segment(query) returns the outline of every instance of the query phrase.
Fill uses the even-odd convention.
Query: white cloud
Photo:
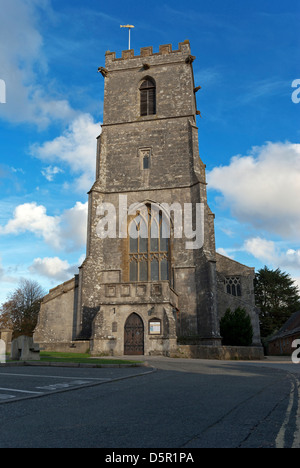
[[[273,264],[278,258],[279,253],[276,248],[276,244],[272,241],[260,238],[261,237],[257,237],[246,240],[244,244],[244,248],[247,252],[251,254],[257,259],[261,261],[266,262]]]
[[[29,271],[34,274],[40,275],[48,278],[52,280],[61,281],[65,281],[72,278],[72,276],[78,272],[78,266],[71,266],[68,262],[56,257],[51,258],[47,257],[45,258],[36,258],[33,263],[29,268]]]
[[[81,114],[72,122],[62,135],[41,145],[35,144],[31,146],[31,154],[43,161],[54,163],[62,163],[68,166],[72,172],[78,176],[73,185],[80,191],[86,191],[90,189],[95,179],[96,155],[96,139],[100,132],[100,125],[94,121],[90,114]]]
[[[219,254],[229,258],[234,259],[234,257],[231,253],[230,254],[228,250],[221,247],[216,249]]]
[[[298,288],[300,293],[300,275],[299,277],[296,277],[294,278],[295,286],[299,287]]]
[[[288,143],[268,143],[261,147],[254,147],[248,156],[239,155],[232,158],[229,165],[214,168],[207,176],[209,189],[214,189],[222,193],[224,202],[230,207],[233,215],[243,222],[251,223],[255,228],[263,229],[272,233],[278,234],[288,239],[298,239],[300,228],[300,212],[299,208],[300,192],[300,144]]]
[[[300,249],[297,250],[288,248],[282,248],[280,244],[273,241],[265,239],[258,237],[246,240],[244,244],[244,250],[251,254],[260,261],[265,262],[271,265],[276,268],[287,269],[295,272],[300,271]]]
[[[48,166],[43,170],[41,171],[43,176],[50,182],[54,180],[55,175],[60,174],[58,173],[63,173],[64,171],[56,166],[52,167],[53,166]]]
[[[47,215],[45,207],[41,205],[39,206],[35,203],[26,203],[16,207],[13,217],[4,227],[0,227],[0,234],[20,234],[29,231],[44,238],[46,242],[58,248],[58,239],[57,235],[59,223],[59,218],[50,216]]]
[[[290,267],[288,268],[296,269],[300,269],[300,249],[296,250],[292,249],[288,249],[285,254],[285,264]]]
[[[288,273],[294,281],[296,286],[298,286],[300,292],[300,249],[290,249],[282,247],[281,243],[278,243],[258,237],[246,240],[242,249],[254,256],[258,260],[266,265],[270,268],[279,269]]]
[[[47,79],[48,65],[43,49],[44,40],[39,30],[38,24],[42,14],[44,21],[53,15],[50,2],[46,0],[0,0],[0,8],[2,13],[0,17],[0,43],[4,45],[0,50],[1,76],[6,85],[6,104],[0,107],[0,117],[13,122],[31,122],[40,127],[46,127],[53,120],[70,120],[77,114],[71,107],[67,100],[58,96],[52,96],[48,88],[49,79]]]
[[[88,203],[83,204],[78,201],[73,208],[64,211],[60,216],[49,216],[45,207],[34,202],[27,203],[17,206],[14,212],[13,218],[9,220],[5,226],[0,226],[0,234],[4,235],[13,234],[17,235],[28,231],[39,237],[42,237],[47,244],[57,250],[73,251],[85,247],[87,226],[87,215]]]
[[[77,202],[73,208],[64,211],[60,218],[60,233],[61,243],[65,246],[66,250],[70,251],[75,250],[82,248],[86,246],[87,228],[88,203]]]

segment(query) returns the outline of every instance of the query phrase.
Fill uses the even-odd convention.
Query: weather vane
[[[120,28],[127,28],[129,31],[129,43],[128,50],[130,50],[130,35],[131,29],[135,28],[134,27],[133,25],[120,25]]]

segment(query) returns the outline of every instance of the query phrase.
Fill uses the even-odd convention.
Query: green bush
[[[245,310],[239,307],[233,312],[228,308],[220,322],[220,330],[222,338],[222,344],[229,346],[251,346],[253,337],[253,328],[251,323],[251,319]]]

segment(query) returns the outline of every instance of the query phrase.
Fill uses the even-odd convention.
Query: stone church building
[[[194,82],[193,63],[189,41],[183,41],[175,51],[170,44],[161,45],[157,53],[150,47],[141,48],[140,55],[135,55],[133,50],[123,51],[121,59],[113,52],[107,52],[105,67],[99,68],[105,83],[102,133],[97,139],[96,180],[89,193],[88,229],[86,258],[73,279],[53,289],[43,299],[34,338],[45,349],[89,348],[93,354],[119,355],[158,354],[170,355],[177,347],[178,340],[212,346],[221,346],[219,320],[229,306],[233,310],[239,306],[245,308],[250,316],[254,330],[253,345],[260,346],[258,312],[254,303],[254,270],[216,253],[214,230],[214,215],[207,204],[205,166],[199,156],[196,94],[199,89]]]

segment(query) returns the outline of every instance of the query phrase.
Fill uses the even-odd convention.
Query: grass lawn
[[[65,353],[53,352],[41,351],[40,355],[41,361],[48,362],[63,362],[82,363],[105,364],[134,364],[140,361],[136,361],[124,360],[111,358],[93,358],[87,353]]]

